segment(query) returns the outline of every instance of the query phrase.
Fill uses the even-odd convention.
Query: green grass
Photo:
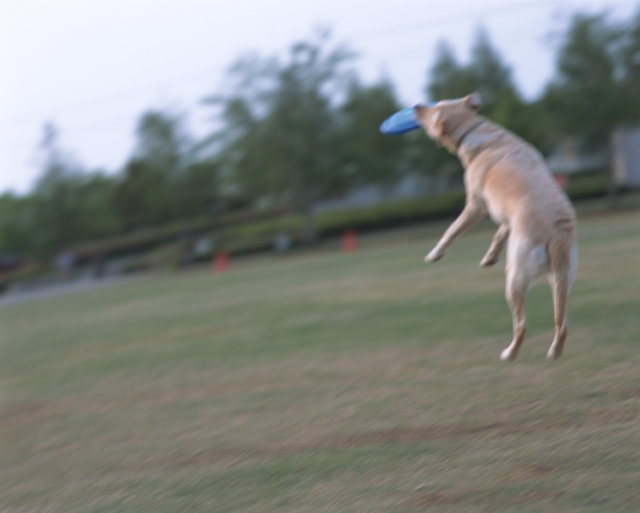
[[[547,284],[538,284],[528,297],[529,333],[516,363],[499,363],[498,356],[511,339],[511,319],[504,299],[502,263],[487,271],[477,266],[492,237],[486,224],[459,239],[442,261],[428,266],[421,261],[445,225],[413,229],[362,239],[360,250],[350,255],[324,250],[293,257],[249,259],[234,264],[227,274],[215,275],[203,270],[141,279],[0,309],[0,512],[64,512],[357,512],[632,511],[638,509],[640,473],[640,214],[633,212],[580,219],[580,266],[569,309],[571,328],[563,359],[550,363],[544,357],[552,338],[552,307]]]

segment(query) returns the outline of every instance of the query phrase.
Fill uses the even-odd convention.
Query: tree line
[[[364,83],[356,71],[356,54],[346,45],[337,45],[327,31],[318,31],[307,40],[293,44],[284,56],[247,55],[239,59],[229,68],[224,88],[202,101],[210,108],[217,128],[201,141],[188,134],[181,115],[156,110],[143,113],[138,120],[135,149],[125,166],[115,173],[87,170],[60,146],[56,126],[45,124],[40,150],[41,175],[28,195],[0,195],[0,252],[47,259],[78,242],[135,231],[183,219],[219,215],[234,209],[284,207],[307,215],[307,237],[313,240],[312,206],[318,201],[366,184],[392,184],[411,173],[457,177],[462,171],[457,160],[416,131],[401,137],[385,137],[377,131],[382,120],[401,108],[392,80],[386,76],[374,83]],[[575,14],[558,38],[555,74],[538,99],[527,101],[518,90],[511,71],[483,28],[477,31],[468,63],[461,63],[446,40],[438,44],[436,60],[426,75],[425,99],[433,100],[460,97],[478,90],[486,103],[482,113],[528,140],[546,154],[565,137],[572,136],[583,149],[606,149],[612,128],[640,123],[640,9],[633,19],[619,22],[604,14]]]

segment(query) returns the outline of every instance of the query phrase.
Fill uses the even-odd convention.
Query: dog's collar
[[[459,139],[456,145],[456,151],[459,151],[458,150],[464,141],[465,138],[472,132],[480,126],[486,122],[486,120],[482,120],[477,123],[473,125],[465,131]]]

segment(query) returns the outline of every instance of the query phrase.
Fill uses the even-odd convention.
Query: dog
[[[561,356],[567,334],[567,303],[577,266],[576,221],[575,212],[567,196],[554,181],[542,156],[534,147],[506,129],[477,114],[482,106],[482,100],[478,92],[461,99],[441,101],[431,106],[418,105],[415,109],[417,120],[428,136],[457,156],[463,164],[466,201],[464,209],[425,258],[428,263],[440,260],[456,238],[488,215],[499,227],[480,265],[484,267],[495,265],[506,243],[506,297],[513,316],[513,341],[501,354],[501,361],[515,360],[524,339],[526,330],[525,297],[534,280],[543,275],[547,275],[553,292],[555,336],[547,354],[548,359],[556,359]]]

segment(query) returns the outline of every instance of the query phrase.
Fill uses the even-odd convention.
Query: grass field
[[[640,212],[580,219],[580,268],[570,303],[570,331],[563,359],[551,363],[544,357],[553,335],[551,296],[546,282],[535,286],[528,298],[529,332],[518,361],[508,364],[498,362],[500,351],[510,342],[511,318],[503,296],[503,263],[488,271],[477,267],[493,235],[486,224],[461,238],[440,263],[425,265],[422,261],[443,225],[369,238],[354,255],[325,250],[284,258],[259,258],[238,263],[222,276],[204,270],[152,277],[0,309],[0,512],[440,512],[639,511],[640,503]]]

